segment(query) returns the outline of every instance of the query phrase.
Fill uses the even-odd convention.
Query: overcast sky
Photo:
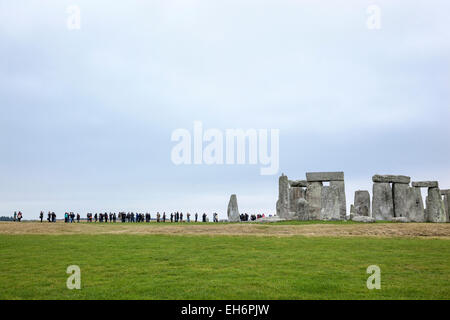
[[[345,171],[348,205],[352,203],[355,189],[372,189],[371,176],[376,173],[406,174],[417,180],[439,180],[441,188],[450,188],[450,1],[390,1],[213,0],[107,1],[38,1],[0,0],[0,215],[9,215],[20,209],[27,218],[36,218],[40,210],[54,210],[60,218],[64,212],[135,211],[219,212],[225,218],[229,195],[236,192],[240,211],[274,213],[278,192],[278,176],[283,172],[293,179],[303,179],[308,171]],[[202,121],[204,128],[280,129],[280,171],[275,175],[261,176],[260,165],[174,165],[171,160],[171,133],[178,128],[192,129],[194,120]],[[373,3],[381,9],[381,29],[372,30],[367,27],[367,7]],[[80,7],[81,30],[69,30],[67,9],[71,4]]]

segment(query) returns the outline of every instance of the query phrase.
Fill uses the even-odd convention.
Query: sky
[[[20,209],[26,219],[36,218],[40,211],[55,211],[60,218],[65,211],[81,212],[129,211],[140,212],[217,212],[224,219],[230,195],[236,193],[240,212],[275,214],[279,174],[284,173],[291,179],[305,179],[305,172],[324,171],[345,171],[348,208],[356,190],[371,190],[373,174],[405,174],[416,180],[438,180],[442,189],[450,188],[450,26],[448,1],[389,1],[214,0],[102,1],[62,0],[46,1],[0,0],[0,215],[9,216]],[[205,129],[279,129],[279,171],[273,175],[260,175],[260,164],[223,165],[207,164],[175,165],[170,156],[176,143],[170,137],[179,127],[193,132],[194,121],[201,121]],[[373,13],[367,10],[372,4],[379,8],[379,29],[368,28],[367,22]],[[73,12],[68,10],[72,5],[80,9],[79,30],[67,27]]]

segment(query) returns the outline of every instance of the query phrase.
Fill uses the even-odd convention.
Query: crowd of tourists
[[[86,218],[86,222],[113,223],[119,222],[126,223],[134,223],[151,222],[153,216],[149,213],[119,212],[118,214],[109,212],[104,213],[87,213]],[[206,213],[199,215],[198,213],[192,214],[188,212],[184,214],[181,212],[173,212],[169,214],[157,212],[153,219],[157,222],[169,222],[173,223],[184,222],[209,222],[209,219]],[[64,223],[79,223],[82,219],[80,213],[69,212],[65,212],[64,217]],[[264,214],[251,215],[244,213],[240,215],[240,221],[244,222],[247,221],[254,221],[257,219],[265,217]],[[47,221],[52,223],[56,222],[56,213],[49,211],[47,215]],[[13,221],[21,222],[23,215],[20,210],[19,212],[14,212]],[[218,214],[214,212],[212,215],[212,222],[219,222]],[[44,218],[44,212],[40,211],[39,218],[40,222],[43,222]]]

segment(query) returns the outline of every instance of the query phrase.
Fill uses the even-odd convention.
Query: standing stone
[[[228,221],[233,222],[239,222],[240,220],[240,216],[238,208],[237,199],[236,195],[234,193],[230,198],[227,211],[228,219]]]
[[[288,177],[283,174],[282,174],[279,179],[279,199],[277,203],[277,215],[282,218],[288,218],[289,216],[289,184]]]
[[[290,186],[292,187],[289,190],[289,211],[294,215],[297,210],[297,200],[301,198],[304,198],[304,188],[298,187],[294,187]]]
[[[324,186],[322,189],[321,201],[320,220],[341,220],[341,215],[340,196],[338,187],[329,185],[331,186]]]
[[[444,205],[446,214],[446,218],[447,222],[450,222],[450,189],[445,189],[447,190],[440,190],[441,194],[444,198]]]
[[[373,187],[372,216],[377,220],[391,220],[394,216],[394,207],[392,189],[389,183],[382,183],[374,182]]]
[[[336,188],[338,193],[340,210],[340,220],[345,220],[346,218],[346,200],[345,187],[345,183],[342,179],[342,181],[332,181],[330,182],[330,186]]]
[[[401,217],[408,217],[408,213],[407,200],[409,189],[409,185],[407,184],[394,183],[393,186],[394,209],[394,217],[398,218]]]
[[[354,213],[355,215],[371,217],[370,206],[370,195],[368,191],[364,190],[359,190],[355,192],[354,207]]]
[[[298,220],[309,220],[309,213],[308,202],[303,198],[301,198],[297,200],[297,210],[295,215],[295,219]]]
[[[319,220],[320,218],[321,208],[322,190],[323,186],[322,182],[309,182],[308,185],[306,192],[306,200],[308,203],[308,210],[309,220]]]
[[[432,222],[446,222],[446,218],[444,202],[443,202],[441,197],[439,188],[428,188],[428,194],[426,208],[427,221]]]
[[[407,202],[407,207],[408,217],[410,221],[415,222],[425,222],[426,220],[424,207],[423,200],[421,192],[421,189],[417,187],[412,187],[408,189]]]

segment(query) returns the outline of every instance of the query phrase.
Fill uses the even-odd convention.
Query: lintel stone
[[[310,173],[306,173],[306,177],[308,182],[318,182],[339,181],[344,181],[344,172],[314,172]]]
[[[429,188],[438,188],[439,186],[438,181],[418,181],[416,182],[412,182],[412,187]]]
[[[289,180],[289,183],[291,187],[307,187],[307,181],[305,180]]]
[[[411,179],[411,178],[407,176],[397,175],[379,175],[377,174],[372,177],[373,182],[378,183],[390,183],[409,184]]]
[[[440,190],[440,194],[443,195],[450,195],[450,189],[443,189],[445,190]]]

